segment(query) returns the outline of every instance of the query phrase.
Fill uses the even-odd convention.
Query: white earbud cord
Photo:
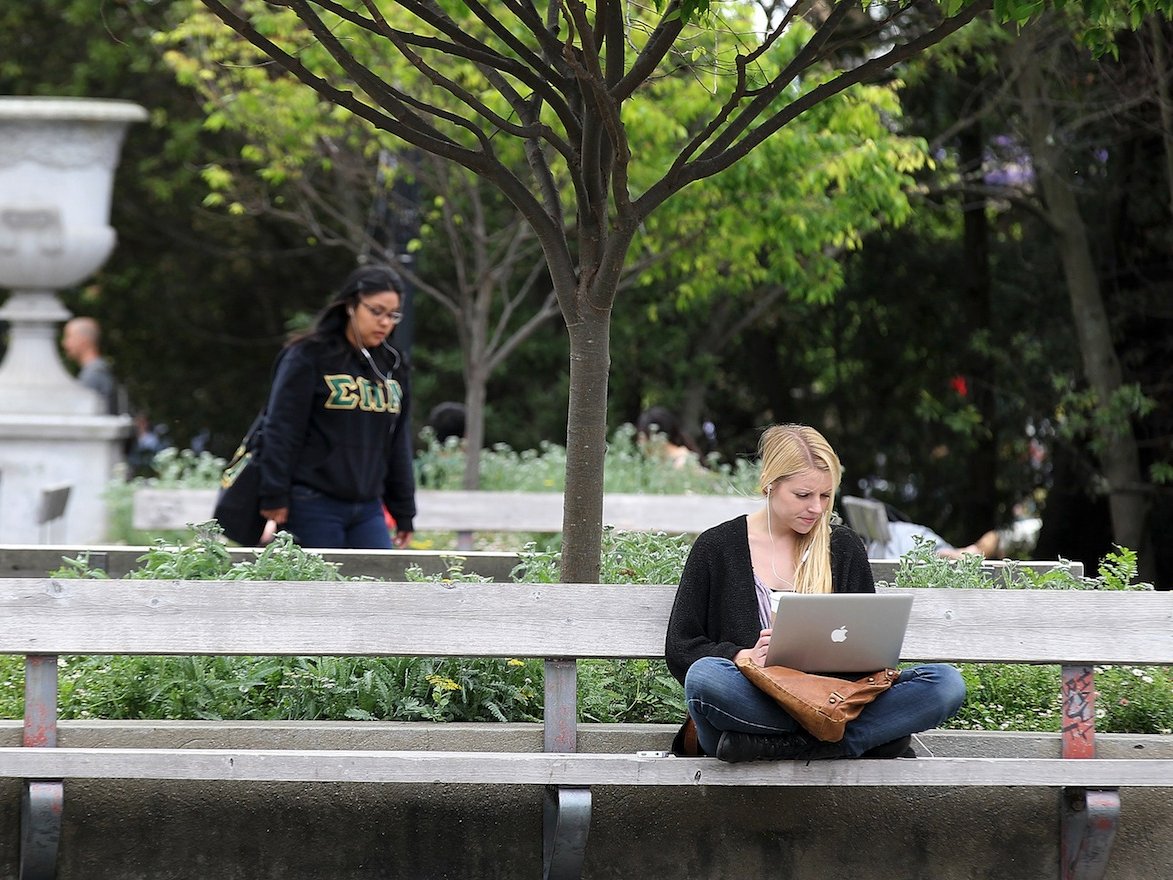
[[[358,349],[365,358],[373,372],[383,384],[389,401],[392,393],[392,384],[394,371],[400,367],[401,357],[397,350],[384,339],[381,343],[381,347],[392,354],[394,361],[390,371],[385,374],[379,369],[367,348],[359,342]],[[349,315],[353,332],[356,340],[361,340],[354,316],[354,310],[350,310]],[[395,422],[393,421],[387,431],[393,431]]]
[[[368,349],[359,342],[358,349],[365,358],[376,376],[382,381],[389,391],[394,371],[399,367],[401,359],[398,351],[383,340],[380,346],[392,354],[395,360],[390,372],[385,374],[378,368]],[[354,316],[354,311],[350,310],[349,314],[352,327],[356,340],[361,340]]]
[[[775,536],[772,529],[771,507],[770,496],[772,485],[767,485],[767,527],[770,538],[772,552],[770,562],[771,571],[777,581],[787,585],[791,590],[796,591],[797,587],[795,580],[788,579],[781,576],[777,571],[775,565],[776,549]],[[810,547],[803,554],[795,570],[795,579],[797,578],[797,568],[807,560],[810,552]]]

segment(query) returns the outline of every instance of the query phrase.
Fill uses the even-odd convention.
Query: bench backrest
[[[51,654],[363,655],[581,658],[655,658],[663,655],[664,633],[675,591],[673,585],[354,583],[228,581],[59,580],[13,578],[0,581],[0,654]],[[1148,665],[1173,665],[1173,593],[1034,590],[917,590],[902,659],[1070,664],[1109,663]]]

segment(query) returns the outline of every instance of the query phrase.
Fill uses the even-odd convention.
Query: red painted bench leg
[[[1120,816],[1120,797],[1116,790],[1090,790],[1079,788],[1065,788],[1061,794],[1061,880],[1103,880]],[[1063,711],[1062,754],[1065,759],[1095,758],[1095,699],[1094,672],[1091,666],[1063,666],[1062,671],[1062,701]]]
[[[1090,790],[1070,788],[1063,791],[1062,818],[1062,880],[1101,880],[1105,874],[1120,815],[1120,800],[1118,792],[1109,790]]]
[[[21,809],[19,880],[51,880],[55,877],[63,808],[63,783],[59,780],[26,780],[23,787]],[[52,748],[57,745],[57,700],[58,684],[57,657],[50,655],[28,655],[26,659],[25,692],[25,710],[22,743],[25,747]]]

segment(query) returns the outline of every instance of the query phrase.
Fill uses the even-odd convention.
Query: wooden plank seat
[[[727,765],[713,759],[577,753],[576,660],[586,658],[661,658],[664,631],[675,589],[673,585],[635,585],[85,580],[0,578],[0,652],[27,657],[24,747],[0,748],[0,776],[25,779],[20,880],[52,876],[60,834],[62,779],[91,778],[306,782],[465,783],[546,786],[544,873],[549,878],[579,877],[589,829],[591,786],[944,786],[1050,787],[1063,793],[1062,880],[1102,878],[1118,820],[1120,787],[1173,786],[1173,759],[1095,757],[1094,664],[1173,665],[1173,597],[1169,593],[918,589],[902,657],[909,661],[1056,664],[1062,667],[1064,725],[1062,758],[922,757],[915,760],[792,762]],[[450,656],[545,658],[544,752],[492,752],[194,748],[190,749],[56,748],[56,656],[64,654]]]
[[[912,761],[869,761],[757,762],[726,764],[711,758],[666,758],[632,754],[518,753],[341,750],[66,748],[0,748],[0,775],[24,778],[67,778],[241,781],[245,782],[332,782],[454,784],[681,786],[914,786],[1173,787],[1173,759],[1094,759],[1082,760],[1023,758],[929,758]]]

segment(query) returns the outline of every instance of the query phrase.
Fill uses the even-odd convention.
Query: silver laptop
[[[765,665],[781,665],[807,672],[867,672],[897,666],[914,596],[910,593],[883,593],[807,594],[781,593]]]

